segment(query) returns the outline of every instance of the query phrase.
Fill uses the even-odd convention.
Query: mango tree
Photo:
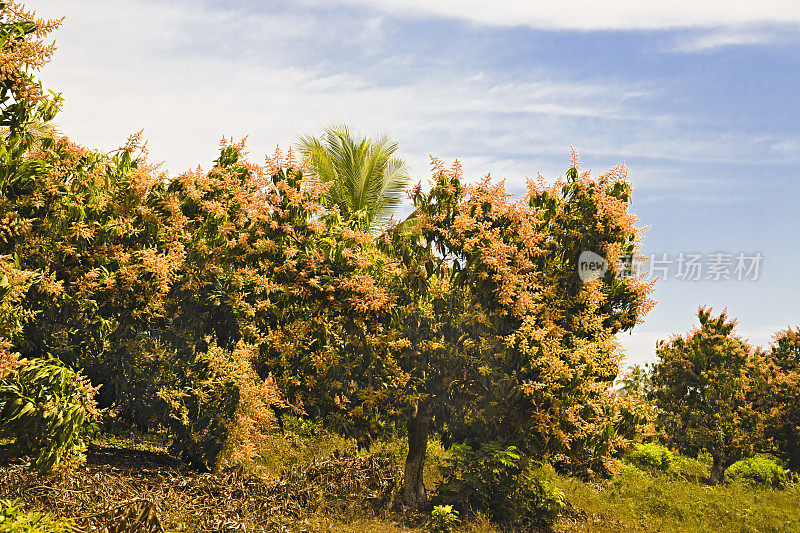
[[[653,367],[652,378],[652,394],[660,414],[660,423],[665,429],[670,442],[682,452],[693,455],[706,449],[712,456],[711,482],[720,482],[727,467],[758,448],[763,438],[761,418],[748,395],[753,379],[749,369],[754,353],[746,341],[734,333],[735,321],[730,321],[725,311],[714,317],[710,308],[700,307],[698,311],[699,327],[682,336],[658,343],[656,352],[659,359]]]
[[[653,287],[634,276],[621,276],[617,265],[620,255],[634,254],[639,243],[634,217],[627,212],[631,193],[622,166],[594,179],[575,162],[565,178],[548,185],[542,180],[529,180],[527,194],[516,199],[488,177],[474,185],[463,185],[458,165],[448,170],[435,160],[434,184],[428,193],[417,187],[412,194],[416,209],[411,221],[395,227],[382,237],[383,249],[400,263],[391,322],[399,337],[394,350],[397,363],[410,377],[402,393],[406,406],[409,449],[405,472],[404,498],[410,506],[421,507],[426,499],[422,473],[428,437],[432,429],[442,429],[447,442],[465,442],[477,446],[490,440],[518,445],[523,451],[554,461],[573,471],[587,473],[600,469],[614,448],[613,417],[609,388],[619,372],[620,354],[613,334],[636,325],[654,303],[648,298]],[[603,277],[584,283],[578,277],[578,258],[585,249],[602,255],[610,266]]]

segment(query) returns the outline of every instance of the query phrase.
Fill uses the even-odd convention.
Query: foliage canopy
[[[712,481],[720,482],[725,469],[741,458],[754,451],[761,441],[763,430],[762,420],[747,393],[753,378],[748,369],[753,359],[753,351],[746,341],[733,333],[736,321],[729,321],[725,311],[714,317],[710,308],[701,307],[698,311],[699,327],[684,336],[677,336],[668,342],[660,341],[657,347],[658,362],[653,367],[652,383],[655,402],[661,413],[661,423],[670,442],[682,452],[694,456],[705,449],[712,455],[714,462],[711,473]]]

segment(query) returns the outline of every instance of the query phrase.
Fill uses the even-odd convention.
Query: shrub
[[[442,467],[443,481],[437,488],[435,502],[450,502],[462,512],[484,511],[495,521],[527,527],[552,523],[565,506],[563,492],[551,488],[547,477],[541,468],[519,453],[513,445],[505,448],[492,444],[486,444],[477,451],[466,445],[454,445],[451,449],[451,456]]]
[[[626,458],[628,462],[638,467],[648,470],[652,470],[666,472],[673,470],[674,460],[674,455],[670,450],[663,446],[656,444],[635,444],[632,451],[628,454]]]
[[[619,468],[614,477],[615,480],[621,477],[628,478],[632,477],[633,478],[647,477],[649,475],[640,469],[630,464],[623,462],[619,464]]]
[[[710,474],[710,467],[713,460],[709,456],[705,456],[701,454],[696,458],[688,457],[681,454],[675,454],[673,466],[675,473],[680,477],[689,480],[700,481],[698,480],[709,478]]]
[[[761,487],[785,488],[786,484],[786,476],[782,467],[774,460],[762,456],[744,459],[736,462],[726,470],[724,476],[727,483],[739,482]]]
[[[40,280],[41,276],[37,273],[18,269],[18,262],[10,256],[0,255],[0,379],[9,373],[14,371],[20,363],[14,347],[14,340],[21,332],[25,323],[33,317],[35,313],[22,304],[25,295],[32,285]],[[0,220],[0,236],[7,230],[5,220]]]
[[[67,533],[73,530],[71,522],[54,519],[50,515],[34,512],[25,512],[22,503],[18,501],[0,500],[0,533]]]
[[[212,342],[204,353],[200,353],[189,366],[183,388],[163,389],[159,392],[166,405],[171,418],[171,429],[175,437],[169,451],[196,466],[208,469],[215,469],[246,464],[257,455],[259,446],[266,434],[274,428],[274,416],[269,406],[279,403],[279,395],[271,379],[261,380],[252,367],[254,346],[239,342],[233,350],[225,350]]]
[[[96,391],[81,374],[76,373],[56,360],[44,360],[40,359],[24,363],[17,370],[0,380],[0,438],[10,440],[7,450],[13,456],[30,456],[32,467],[45,471],[50,470],[69,457],[79,456],[85,447],[85,440],[98,414],[93,398]]]
[[[433,533],[451,533],[460,522],[457,511],[453,509],[452,505],[436,505],[431,512],[431,517],[428,523],[428,529]]]

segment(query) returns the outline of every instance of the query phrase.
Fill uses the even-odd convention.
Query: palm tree
[[[39,140],[44,138],[61,137],[61,130],[53,123],[36,116],[26,123],[24,127],[25,131],[31,135],[33,139]],[[0,141],[6,140],[11,129],[7,126],[0,126]]]
[[[621,382],[620,392],[624,397],[632,393],[641,393],[646,394],[650,391],[651,385],[651,378],[646,367],[636,364],[628,367],[628,372],[621,377],[620,384]]]
[[[300,138],[300,150],[303,155],[310,158],[310,169],[318,174],[323,181],[331,183],[328,193],[329,205],[336,205],[346,220],[357,220],[361,230],[373,232],[388,221],[394,209],[401,204],[403,194],[410,180],[404,160],[392,156],[397,149],[397,144],[385,135],[375,139],[353,136],[346,125],[326,127],[322,137],[304,136]]]

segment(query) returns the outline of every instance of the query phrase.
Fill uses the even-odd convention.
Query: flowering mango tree
[[[636,254],[640,235],[629,209],[631,189],[622,166],[594,178],[580,169],[576,156],[566,178],[547,184],[544,179],[529,180],[527,194],[516,198],[488,177],[473,185],[463,185],[459,165],[447,169],[434,159],[434,183],[428,193],[417,187],[412,194],[416,208],[412,219],[389,230],[382,238],[382,248],[399,263],[392,322],[398,336],[394,358],[409,378],[402,392],[406,407],[409,451],[405,472],[405,499],[410,506],[422,506],[426,498],[422,474],[428,434],[438,426],[448,442],[466,442],[478,447],[489,440],[518,445],[521,450],[581,474],[602,470],[615,445],[613,406],[608,390],[619,372],[620,352],[613,334],[633,327],[650,310],[652,285],[637,278],[620,276],[615,266],[622,254]],[[600,278],[584,283],[578,278],[578,258],[585,249],[602,255],[612,267]]]

